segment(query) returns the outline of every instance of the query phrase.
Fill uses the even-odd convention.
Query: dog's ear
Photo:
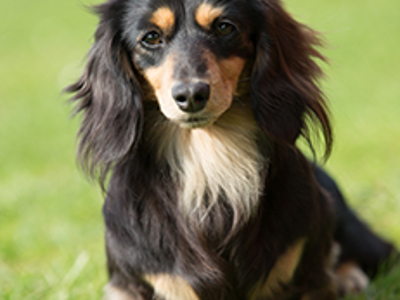
[[[112,165],[126,158],[132,151],[140,136],[143,119],[143,112],[140,89],[134,74],[134,69],[127,48],[122,40],[117,19],[107,14],[111,11],[119,11],[115,8],[111,9],[107,5],[96,7],[97,12],[102,17],[95,35],[95,41],[90,51],[87,63],[83,74],[77,82],[66,89],[67,91],[75,94],[71,101],[75,103],[76,113],[82,113],[83,117],[80,129],[78,134],[79,142],[78,158],[83,168],[90,176],[95,177],[99,176],[102,182]]]
[[[314,59],[326,60],[315,48],[322,45],[317,33],[296,21],[283,9],[280,0],[269,1],[259,0],[259,5],[264,14],[258,21],[262,23],[256,43],[256,54],[252,76],[251,96],[257,121],[267,134],[275,141],[293,146],[299,135],[303,135],[310,142],[308,123],[320,123],[325,139],[326,149],[326,156],[330,151],[332,138],[326,103],[316,80],[323,73]]]

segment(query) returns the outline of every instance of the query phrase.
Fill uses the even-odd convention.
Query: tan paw
[[[369,284],[369,279],[365,273],[361,269],[357,263],[353,262],[348,262],[344,263],[340,263],[336,270],[336,275],[339,282],[340,291],[343,296],[346,295],[359,293],[367,288]]]

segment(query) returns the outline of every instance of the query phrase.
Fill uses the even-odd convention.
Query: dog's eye
[[[156,47],[162,43],[163,42],[161,36],[158,32],[154,31],[148,33],[143,37],[142,42],[144,45],[152,48]]]
[[[236,28],[232,23],[228,22],[220,22],[215,25],[216,30],[216,33],[220,36],[227,36],[233,33],[236,29]]]

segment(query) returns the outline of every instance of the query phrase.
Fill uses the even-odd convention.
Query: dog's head
[[[138,4],[132,2],[126,21],[126,34],[129,46],[132,51],[132,59],[135,67],[144,77],[153,91],[163,114],[170,120],[188,129],[209,126],[223,114],[231,105],[238,87],[238,82],[244,75],[243,71],[247,63],[251,60],[253,52],[252,33],[251,13],[245,1],[238,1],[228,4],[197,1],[190,1],[172,2],[168,5],[159,1],[154,6],[154,1],[148,1],[146,9],[137,16]]]
[[[80,152],[92,172],[99,166],[107,167],[127,156],[140,138],[143,128],[145,102],[157,102],[160,111],[167,119],[183,128],[190,129],[212,126],[220,117],[228,112],[234,101],[241,101],[251,104],[254,116],[259,126],[273,142],[293,146],[299,135],[307,133],[307,119],[311,118],[321,125],[329,148],[330,142],[330,127],[322,94],[315,81],[322,71],[312,58],[324,59],[315,48],[321,43],[313,31],[295,21],[283,8],[279,0],[178,0],[174,1],[156,0],[110,0],[96,9],[101,18],[85,72],[79,81],[68,89],[76,94],[74,99],[79,102],[77,110],[84,111],[84,118],[80,132],[81,142]]]

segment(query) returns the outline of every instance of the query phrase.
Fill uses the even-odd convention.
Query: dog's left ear
[[[329,154],[332,140],[328,112],[323,94],[317,84],[316,80],[323,72],[314,60],[315,58],[325,60],[315,47],[321,46],[321,42],[316,32],[294,20],[283,8],[280,0],[258,0],[258,6],[265,13],[259,20],[262,24],[256,43],[256,55],[253,69],[251,85],[251,96],[257,121],[266,133],[277,143],[293,145],[301,134],[309,140],[307,124],[307,118],[320,124],[325,138],[326,146],[326,155]]]

